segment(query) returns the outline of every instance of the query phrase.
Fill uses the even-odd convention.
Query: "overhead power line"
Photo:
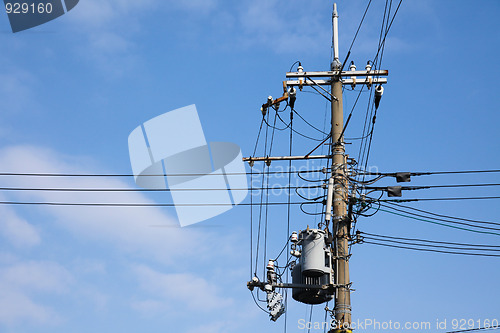
[[[500,257],[500,255],[491,254],[475,253],[458,252],[433,249],[416,248],[408,246],[396,245],[380,243],[375,242],[371,241],[364,241],[364,243],[369,244],[388,247],[395,248],[414,250],[416,251],[431,252],[448,254],[463,255],[473,256],[490,257]]]
[[[235,206],[235,205],[228,203],[209,203],[205,204],[199,203],[177,204],[171,203],[101,203],[87,203],[65,202],[29,202],[7,201],[0,201],[0,205],[34,205],[45,206],[85,206],[108,207],[165,207],[186,206],[193,207],[216,206]],[[285,205],[317,204],[322,202],[305,202],[307,203],[299,202],[266,202],[261,205]],[[249,203],[241,203],[236,206],[243,206],[260,205],[256,203],[253,204]]]
[[[370,0],[368,3],[361,20],[359,24],[353,39],[351,44],[349,48],[345,59],[343,63],[344,64],[346,63],[349,58],[350,54],[350,53],[355,42],[359,32],[361,28],[367,13],[371,4],[372,0]]]
[[[133,177],[138,176],[133,174],[100,174],[98,173],[94,174],[72,173],[48,173],[26,172],[21,173],[19,172],[0,172],[0,176],[15,176],[38,177]],[[413,176],[447,174],[460,174],[483,173],[500,173],[500,169],[494,169],[490,170],[478,170],[456,171],[441,171],[419,172],[410,172],[411,176]],[[161,174],[141,175],[141,177],[177,177],[201,176],[214,175],[221,175],[221,173],[212,174],[198,173],[168,173],[166,174]],[[387,173],[358,171],[358,174],[364,175],[387,176],[395,176],[397,172]],[[262,172],[243,172],[237,173],[226,173],[226,175],[251,175],[252,173],[258,175],[262,174]],[[284,171],[269,171],[269,174],[280,174],[297,173],[298,171]],[[303,173],[311,173],[324,172],[323,168],[313,170],[299,170]]]
[[[227,191],[227,188],[196,188],[188,189],[190,188],[161,189],[139,188],[135,189],[131,188],[32,188],[10,187],[0,187],[0,191],[36,191],[59,192],[165,192],[188,191]],[[293,189],[308,189],[321,188],[321,185],[309,186],[283,186],[278,186],[267,187],[235,188],[231,188],[230,191],[248,191],[271,190],[282,190],[290,188]]]
[[[427,248],[441,248],[453,250],[468,251],[481,251],[500,252],[500,248],[490,248],[484,247],[480,248],[467,245],[463,246],[441,245],[436,245],[429,241],[407,238],[387,236],[373,236],[375,237],[367,236],[363,236],[363,240],[367,239],[380,242],[384,242],[400,244],[420,247]],[[443,243],[448,244],[450,243]]]
[[[455,184],[437,185],[433,185],[411,186],[402,186],[401,189],[404,190],[418,190],[422,189],[443,188],[451,188],[472,187],[483,187],[496,186],[500,186],[500,183],[480,183],[478,184]],[[387,190],[387,187],[366,186],[365,189],[370,190]]]
[[[0,172],[0,176],[15,176],[38,177],[135,177],[138,175],[130,174],[93,174],[71,173],[28,173]],[[177,173],[155,174],[151,174],[139,175],[142,177],[179,177],[210,176],[233,175],[249,175],[253,174],[260,175],[264,172],[235,172],[233,173],[208,173],[210,174],[202,173]],[[278,171],[267,171],[264,173],[275,174],[281,174],[296,173],[300,171],[302,173],[309,173],[324,172],[324,169],[318,169],[316,170],[295,170],[284,171],[286,170]]]
[[[381,235],[364,232],[359,232],[362,234],[381,238],[385,238],[403,240],[420,242],[425,243],[429,243],[433,244],[435,243],[440,244],[455,245],[469,247],[474,247],[491,248],[500,249],[500,245],[475,244],[468,243],[448,242],[443,241],[431,240],[415,238],[395,237],[396,236]]]
[[[405,210],[396,208],[381,204],[382,207],[385,207],[396,211],[406,213],[404,214],[409,214],[413,216],[425,218],[451,223],[463,225],[478,228],[480,228],[492,230],[499,230],[500,232],[500,228],[496,227],[491,227],[479,225],[474,224],[476,223],[481,224],[495,225],[497,226],[499,225],[498,223],[488,222],[489,223],[483,222],[473,222],[475,223],[467,222],[463,222],[447,218],[434,217],[406,211]]]
[[[441,248],[454,250],[467,251],[488,251],[499,252],[500,250],[498,249],[484,249],[470,248],[455,246],[438,245],[426,244],[421,244],[413,242],[409,242],[393,240],[389,239],[365,236],[364,238],[369,240],[400,244],[420,247],[425,248]],[[499,256],[500,256],[500,254],[495,254]],[[475,252],[470,252],[473,253]]]
[[[385,202],[407,202],[428,201],[453,201],[474,200],[481,200],[496,199],[500,199],[500,196],[481,196],[477,197],[456,197],[434,198],[426,198],[404,199],[380,199],[376,201]]]
[[[424,218],[408,215],[403,214],[396,212],[379,208],[380,211],[400,216],[411,219],[429,223],[443,226],[456,229],[477,233],[485,234],[489,234],[493,235],[500,236],[500,233],[488,231],[485,231],[485,227],[469,225],[471,227],[481,229],[477,230],[454,225],[447,224],[445,223],[459,224],[464,225],[465,223],[449,221],[444,221],[447,223],[438,222],[437,219],[432,220],[432,217],[424,217]],[[487,229],[492,229],[491,227]],[[407,213],[409,212],[404,212]],[[493,229],[496,230],[498,229]]]
[[[440,217],[448,219],[457,220],[468,222],[478,223],[480,224],[495,225],[500,226],[500,222],[496,222],[477,220],[458,217],[455,217],[447,215],[439,214],[421,209],[419,209],[412,207],[395,203],[391,202],[388,203],[389,205],[411,210],[434,216]],[[408,212],[410,214],[414,214],[418,216],[418,215],[414,213]]]
[[[486,327],[479,328],[469,329],[455,331],[445,332],[448,333],[457,333],[470,332],[484,330],[499,330],[500,328],[500,326],[496,325],[498,326]]]
[[[415,172],[410,172],[411,177],[412,176],[432,175],[447,174],[464,174],[487,173],[500,173],[500,169],[490,169],[488,170],[471,170],[449,171],[437,171]],[[368,172],[360,170],[358,170],[358,174],[366,175],[387,176],[396,176],[396,172],[386,173],[388,172],[382,173],[384,172]]]

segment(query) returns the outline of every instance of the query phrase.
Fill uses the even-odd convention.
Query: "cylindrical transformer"
[[[292,280],[294,284],[307,285],[303,287],[294,288],[292,292],[293,299],[306,304],[319,304],[330,301],[333,297],[333,291],[330,289],[317,288],[320,286],[331,285],[333,281],[332,259],[330,249],[326,244],[325,239],[326,232],[319,229],[309,229],[299,232],[299,240],[298,244],[302,247],[299,263],[292,269]],[[306,288],[308,284],[313,288]]]
[[[317,277],[329,272],[329,264],[326,260],[329,253],[325,243],[325,231],[318,229],[306,229],[301,232],[300,236],[302,248],[300,262],[302,266],[302,274],[306,276]],[[328,268],[324,266],[328,265]]]

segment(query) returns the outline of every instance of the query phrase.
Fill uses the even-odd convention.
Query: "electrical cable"
[[[0,201],[0,205],[18,205],[51,206],[82,206],[109,207],[174,207],[178,206],[195,207],[225,206],[235,206],[231,203],[209,203],[205,204],[195,203],[181,204],[167,203],[163,204],[159,203],[88,203],[66,202],[30,202],[8,201]],[[272,206],[277,205],[287,205],[287,202],[269,202],[264,205]],[[310,203],[297,202],[291,202],[290,205],[311,204],[316,204],[312,202]],[[247,206],[260,205],[260,204],[241,203],[237,206]]]
[[[317,139],[306,135],[301,133],[296,130],[292,128],[291,130],[295,133],[303,137],[311,140],[320,142],[324,140],[322,139]],[[283,120],[279,114],[278,113],[278,117],[282,123],[288,127],[290,125]]]
[[[290,232],[291,210],[291,204],[290,206],[291,198],[291,175],[289,172],[288,183],[288,194],[287,217],[287,236],[288,238],[286,246],[287,252],[287,268],[290,262],[290,253],[289,242],[291,237]],[[289,155],[292,156],[293,140],[293,107],[290,116],[290,126],[289,147]],[[286,310],[288,306],[288,290],[285,290],[284,300],[285,313],[284,328],[284,332],[286,333],[287,329],[287,324],[288,318]],[[290,171],[292,168],[292,160],[289,160],[289,164],[288,166]],[[289,275],[287,274],[285,279],[287,284],[289,281]]]
[[[415,248],[406,246],[394,245],[380,243],[368,241],[364,241],[363,243],[382,246],[396,248],[413,250],[418,251],[430,252],[441,253],[449,254],[464,255],[474,256],[489,257],[500,257],[500,255],[488,254],[472,253],[456,252],[431,249],[427,249]]]
[[[292,109],[295,114],[296,114],[308,125],[319,132],[325,135],[329,135],[329,134],[319,129],[310,123],[303,117],[294,109]]]
[[[258,263],[260,246],[261,226],[262,220],[263,198],[264,192],[262,191],[260,196],[259,213],[258,225],[257,234],[256,257],[255,262],[255,270],[254,275],[257,276],[258,268]],[[264,150],[264,155],[268,154],[267,153],[267,149],[268,127],[266,127],[265,135]],[[260,183],[264,184],[265,176],[266,175],[265,170],[267,165],[264,162],[262,176],[262,182]],[[264,259],[263,258],[265,264],[265,257]],[[268,166],[268,170],[269,172],[269,168]],[[265,268],[264,271],[265,273]]]
[[[496,186],[500,186],[500,184],[498,183],[481,183],[479,184],[459,184],[437,185],[433,185],[411,186],[402,186],[402,190],[418,190],[422,189],[443,188],[451,188],[472,187],[481,187]],[[364,188],[366,189],[383,190],[387,190],[387,187],[372,187],[368,186]]]
[[[263,118],[261,122],[257,137],[255,144],[254,150],[252,156],[255,156],[256,151],[258,144],[262,128],[264,121],[265,120],[263,116]]]
[[[437,217],[430,217],[416,213],[408,212],[404,210],[389,206],[385,205],[381,203],[384,207],[397,211],[401,212],[415,216],[425,218],[429,218],[435,220],[454,224],[458,224],[476,228],[478,228],[490,230],[500,231],[500,228],[482,226],[478,226],[470,223],[464,222],[454,221],[449,219],[445,219]]]
[[[452,228],[471,232],[485,234],[489,234],[497,236],[500,236],[500,233],[491,232],[487,231],[475,230],[457,226],[451,225],[430,220],[412,216],[410,216],[395,212],[386,210],[380,208],[379,210],[388,213],[420,221]],[[482,228],[477,226],[476,226],[476,228]],[[454,222],[450,222],[448,223],[452,223]]]
[[[300,64],[300,60],[299,62],[298,60],[294,62],[291,66],[289,71],[290,73],[295,65],[296,64]]]
[[[252,290],[251,294],[254,301],[257,306],[263,311],[269,315],[271,314],[266,310],[259,305],[261,304],[258,304],[256,299],[255,298],[253,291]]]
[[[500,173],[500,169],[489,169],[487,170],[472,170],[450,171],[437,171],[415,172],[410,172],[411,177],[412,176],[434,175],[455,174],[464,174],[487,173]],[[395,172],[390,173],[372,172],[366,172],[362,170],[358,170],[358,174],[373,175],[393,176],[395,177],[397,173]]]
[[[355,42],[359,32],[363,23],[368,10],[371,4],[372,0],[370,0],[366,8],[362,18],[356,32],[351,44],[349,48],[347,53],[346,58],[343,63],[345,63],[348,59],[353,46]]]
[[[391,202],[389,202],[390,205],[408,209],[416,211],[430,215],[447,218],[448,219],[452,219],[469,222],[477,223],[482,224],[495,225],[500,226],[500,223],[498,222],[485,221],[469,219],[462,218],[439,214],[420,209]],[[413,213],[409,212],[407,213],[411,214]]]
[[[469,247],[482,247],[486,248],[488,247],[498,249],[500,249],[500,245],[475,244],[467,243],[448,242],[433,240],[422,239],[416,238],[408,238],[391,236],[374,234],[365,232],[360,232],[361,234],[382,238],[386,238],[402,240],[414,241],[434,244],[435,243],[440,244],[451,245],[455,245]],[[484,249],[487,250],[489,249]]]
[[[445,332],[448,333],[456,333],[469,332],[483,330],[499,330],[500,328],[498,325],[497,326],[487,327],[478,328],[472,329],[468,329],[456,331]]]
[[[500,199],[500,196],[483,196],[479,197],[456,197],[434,198],[426,198],[404,199],[382,199],[379,201],[386,202],[407,202],[428,201],[454,201],[471,200],[475,200],[496,199]]]
[[[88,174],[66,173],[19,173],[5,172],[0,174],[0,176],[8,176],[31,177],[97,177],[135,177],[138,175],[130,174]],[[206,173],[166,173],[164,174],[151,174],[141,175],[141,177],[184,177],[207,176],[219,176],[223,173],[204,174]],[[295,173],[295,171],[270,171],[269,174],[278,174]],[[232,173],[225,173],[225,175],[246,175],[250,173],[245,172],[234,172]],[[317,170],[301,170],[301,172],[312,172],[310,173],[319,172],[323,172],[322,168]],[[254,174],[260,174],[259,172]]]
[[[252,193],[253,187],[253,173],[251,173],[250,180],[250,279],[252,279],[253,265],[253,197]]]
[[[376,237],[364,236],[364,238],[376,241],[380,241],[400,244],[407,245],[424,247],[437,248],[442,248],[455,250],[474,251],[490,251],[499,252],[500,250],[500,249],[491,249],[481,248],[483,249],[461,247],[455,246],[440,245],[426,244],[420,244],[413,242],[409,242],[401,241],[390,239],[385,239],[388,238],[394,238],[396,237]],[[401,239],[402,238],[395,238],[397,239]]]
[[[35,188],[13,187],[0,187],[0,191],[32,191],[55,192],[163,192],[192,191],[227,191],[227,188],[196,188],[188,189],[190,188],[174,189],[147,189],[139,188],[141,189],[123,188]],[[262,187],[240,188],[231,188],[231,191],[246,191],[277,190],[287,189],[290,187],[285,185],[281,186],[277,185],[273,185],[272,187]],[[315,186],[293,186],[292,189],[311,189],[321,187],[319,184]]]
[[[311,216],[321,215],[324,213],[322,212],[316,213],[312,213],[308,212],[303,209],[302,205],[298,206],[300,207],[301,211],[307,215],[313,215]],[[319,204],[323,202],[315,202]]]
[[[309,322],[310,324],[312,321],[313,306],[311,303],[310,307]],[[308,327],[308,333],[310,333],[312,326],[313,325],[307,325]]]

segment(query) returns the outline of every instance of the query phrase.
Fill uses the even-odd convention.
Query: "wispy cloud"
[[[5,206],[0,206],[0,222],[2,226],[0,232],[6,240],[18,248],[29,248],[40,244],[41,240],[38,230],[15,212],[12,208]],[[3,196],[0,196],[0,200],[3,200]]]
[[[216,256],[227,250],[227,243],[223,235],[216,236],[222,246],[215,248],[205,241],[212,236],[208,229],[178,228],[176,220],[159,208],[63,207],[42,207],[26,206],[37,215],[37,228],[43,220],[52,220],[51,229],[55,227],[89,243],[110,247],[124,259],[123,264],[130,268],[137,281],[138,289],[129,291],[130,306],[143,314],[165,314],[167,309],[174,312],[207,309],[208,313],[232,304],[232,299],[208,279],[208,274],[219,268],[207,269],[207,275],[200,275],[199,270]],[[57,324],[67,320],[65,311],[51,302],[43,302],[39,296],[62,297],[69,303],[81,298],[98,309],[108,309],[111,298],[116,297],[106,293],[95,281],[111,278],[104,259],[99,261],[83,255],[74,262],[55,262],[5,257],[0,266],[0,324],[11,325],[26,323],[49,325]],[[20,172],[77,173],[89,174],[95,172],[95,167],[89,158],[60,154],[50,149],[34,146],[16,146],[0,149],[0,162],[2,169]],[[154,203],[140,192],[108,193],[85,193],[33,191],[7,194],[6,200],[16,201],[95,202],[119,202]],[[77,177],[19,177],[3,177],[3,186],[38,188],[113,188],[134,189],[125,181],[111,178]],[[25,227],[24,244],[37,245],[41,237],[30,228],[28,222],[16,215],[10,215],[11,219],[18,219],[17,223]],[[150,264],[126,264],[138,260]],[[0,206],[3,211],[9,212],[10,208]],[[166,228],[151,228],[151,224]],[[185,297],[188,293],[196,297]],[[45,249],[50,245],[42,243]]]
[[[144,265],[136,265],[133,270],[138,280],[140,287],[149,294],[151,298],[133,303],[133,306],[139,309],[149,311],[153,310],[165,312],[186,313],[194,310],[198,312],[212,312],[218,309],[225,308],[234,302],[226,295],[221,297],[222,290],[198,275],[187,273],[164,273],[156,271]]]
[[[0,95],[2,99],[2,111],[8,113],[16,113],[30,108],[36,104],[36,100],[32,89],[37,80],[34,75],[27,71],[19,68],[14,65],[4,63],[0,72]]]
[[[0,265],[0,324],[9,326],[21,322],[27,321],[36,324],[47,324],[52,325],[62,320],[56,310],[49,306],[43,304],[37,300],[38,295],[57,294],[68,293],[70,285],[74,282],[72,275],[64,268],[57,263],[46,261],[28,261],[9,263]]]
[[[323,49],[321,43],[329,40],[330,29],[324,29],[324,23],[317,19],[319,14],[314,14],[314,8],[318,8],[318,4],[308,3],[305,7],[303,3],[291,1],[285,5],[275,0],[257,0],[243,3],[238,11],[239,21],[245,33],[245,37],[246,43],[259,45],[275,52],[281,53],[293,51],[298,49],[305,50],[309,53],[316,53],[319,49]],[[309,15],[304,15],[303,11],[307,11]]]
[[[202,235],[198,230],[176,228],[178,222],[159,208],[155,207],[144,208],[140,207],[32,207],[58,223],[61,228],[96,241],[106,241],[129,253],[140,254],[147,258],[153,258],[161,262],[171,262],[179,252],[188,255],[196,252],[190,244],[202,240]],[[18,172],[93,173],[88,168],[82,167],[86,160],[61,155],[49,149],[31,146],[18,146],[0,150],[0,162],[4,170],[14,170]],[[30,191],[9,194],[9,199],[27,201],[89,203],[155,203],[140,192],[63,192]],[[117,178],[89,177],[74,178],[70,177],[15,177],[3,180],[6,185],[34,188],[110,188],[134,189],[130,184]],[[152,226],[165,226],[165,228],[153,228]]]

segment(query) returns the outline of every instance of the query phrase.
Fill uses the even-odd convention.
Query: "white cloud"
[[[305,7],[302,2],[289,2],[284,6],[281,2],[274,0],[257,0],[246,2],[238,11],[241,25],[245,34],[246,43],[251,45],[256,44],[267,47],[268,49],[279,53],[290,52],[294,52],[298,50],[304,50],[310,53],[315,53],[319,50],[324,48],[321,44],[331,42],[330,29],[325,29],[325,22],[320,21],[318,16],[315,12],[314,8],[318,8],[318,4],[308,3]],[[307,15],[303,13],[307,10]]]
[[[0,95],[2,98],[2,110],[9,113],[24,111],[36,104],[36,100],[32,90],[32,88],[36,82],[36,78],[32,74],[25,70],[17,68],[16,66],[3,62],[2,70],[0,70]]]
[[[42,261],[32,261],[28,262],[17,263],[6,267],[0,268],[0,280],[2,284],[8,286],[13,289],[20,289],[41,292],[62,293],[68,291],[68,287],[73,281],[72,275],[64,268],[57,263]]]
[[[145,315],[160,315],[174,318],[178,310],[201,311],[207,316],[221,308],[232,304],[230,297],[208,280],[220,267],[212,264],[215,257],[231,256],[233,252],[227,250],[230,243],[235,241],[234,236],[221,234],[218,230],[194,228],[179,228],[176,220],[163,209],[155,207],[141,208],[119,207],[71,207],[22,206],[15,209],[27,211],[39,218],[38,228],[43,231],[43,221],[51,221],[51,230],[71,234],[88,248],[93,246],[106,247],[123,259],[118,263],[114,261],[112,265],[129,268],[130,260],[158,265],[153,269],[145,264],[132,266],[132,274],[138,280],[137,289],[127,289],[126,298],[130,300],[132,308]],[[125,281],[116,280],[117,267],[111,267],[105,256],[96,260],[83,253],[69,263],[63,264],[64,257],[56,256],[56,262],[29,260],[23,262],[20,258],[0,253],[0,325],[56,325],[68,320],[66,311],[55,300],[59,298],[69,303],[78,301],[78,306],[90,306],[93,310],[109,311],[119,296],[101,288],[108,284],[111,277],[117,285]],[[95,162],[88,158],[61,154],[49,149],[35,146],[16,146],[0,149],[0,163],[3,171],[47,173],[107,173],[101,170],[96,172]],[[69,192],[24,191],[6,193],[6,199],[10,201],[37,202],[95,202],[99,203],[114,202],[155,203],[141,192]],[[134,189],[133,181],[104,177],[15,177],[2,177],[3,186],[38,188],[115,188]],[[52,251],[52,244],[45,242],[40,245],[44,251]],[[207,239],[213,239],[217,236],[218,246],[214,247]],[[74,253],[79,245],[75,243],[75,247],[68,248],[68,254]]]
[[[168,310],[178,312],[196,311],[199,312],[210,312],[228,306],[232,304],[232,300],[226,296],[218,296],[222,290],[198,275],[186,273],[161,273],[143,265],[138,265],[132,268],[138,279],[140,287],[144,290],[153,295],[154,299],[145,300],[134,304],[144,310]]]
[[[48,306],[40,304],[36,302],[37,295],[42,294],[58,294],[67,293],[71,284],[74,282],[72,275],[64,268],[57,263],[45,261],[31,261],[27,262],[16,262],[0,267],[0,324],[7,325],[13,325],[20,322],[31,322],[35,324],[55,324],[61,321],[61,318],[54,309]]]
[[[0,206],[0,232],[10,243],[19,248],[32,247],[40,244],[41,240],[39,233],[35,227],[22,218],[18,216],[14,210],[7,206]],[[4,200],[1,195],[0,199]]]
[[[37,304],[28,296],[18,291],[10,291],[5,288],[0,288],[0,324],[11,326],[21,322],[25,323],[28,322],[35,324],[53,324],[60,321],[60,318],[53,309]]]
[[[57,223],[60,227],[77,235],[116,247],[125,253],[137,255],[164,263],[170,263],[182,257],[187,257],[203,251],[208,245],[203,241],[208,231],[201,231],[190,228],[178,228],[178,222],[159,207],[77,207],[45,206],[39,207],[29,206]],[[89,163],[86,159],[64,156],[47,149],[31,146],[17,146],[0,150],[0,163],[4,169],[19,172],[78,173],[92,174],[92,170],[81,167]],[[28,191],[30,192],[9,193],[10,200],[40,202],[97,203],[135,203],[152,204],[156,203],[140,192],[66,192]],[[87,177],[11,177],[3,179],[5,186],[13,186],[33,188],[109,188],[134,189],[130,184],[118,178]],[[197,260],[202,260],[203,256],[196,255]],[[166,226],[161,228],[150,226]],[[198,244],[196,249],[192,244]]]
[[[92,33],[89,38],[91,47],[105,53],[110,53],[117,52],[124,53],[131,49],[132,45],[130,41],[127,40],[123,37],[115,33],[111,32]]]

